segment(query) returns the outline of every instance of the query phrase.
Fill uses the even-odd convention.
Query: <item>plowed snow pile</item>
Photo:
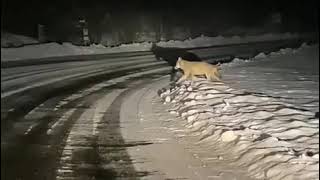
[[[319,118],[314,111],[281,99],[259,90],[263,87],[258,88],[256,92],[233,88],[224,83],[218,82],[210,82],[200,79],[192,83],[186,80],[182,84],[158,91],[162,99],[172,107],[168,112],[176,114],[186,121],[186,127],[196,134],[200,136],[200,143],[206,143],[211,145],[216,151],[212,153],[220,154],[232,161],[237,166],[246,166],[251,176],[260,179],[289,179],[310,180],[319,178]],[[276,53],[268,55],[261,54],[255,58],[264,58],[275,55]],[[310,51],[310,49],[299,48],[300,53]],[[236,61],[235,64],[244,63],[249,63],[245,62]],[[292,56],[285,53],[283,56]],[[276,55],[280,56],[281,50]],[[300,85],[298,80],[295,85]]]

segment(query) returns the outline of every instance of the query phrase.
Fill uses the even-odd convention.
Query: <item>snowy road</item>
[[[161,108],[161,104],[155,92],[168,83],[168,73],[170,69],[165,62],[157,61],[153,55],[145,52],[134,56],[114,57],[103,60],[98,60],[70,62],[14,67],[2,69],[1,73],[1,127],[2,131],[1,136],[2,175],[4,179],[90,179],[106,179],[110,178],[131,179],[138,177],[149,179],[183,178],[192,179],[231,179],[235,177],[242,179],[250,179],[246,176],[245,169],[232,167],[222,162],[217,168],[210,159],[205,164],[202,159],[197,158],[197,154],[201,154],[205,157],[210,158],[204,148],[192,145],[196,140],[184,133],[179,124],[170,124],[166,116],[165,110]],[[167,153],[172,153],[172,157],[167,157]]]
[[[97,179],[120,176],[127,176],[132,177],[136,176],[134,170],[130,168],[129,156],[126,156],[125,146],[134,146],[123,141],[119,129],[119,122],[117,116],[121,103],[119,98],[123,98],[124,92],[138,84],[145,83],[158,76],[162,76],[168,73],[168,67],[164,66],[155,68],[155,67],[134,72],[125,75],[121,74],[119,78],[114,77],[101,83],[93,84],[69,94],[65,92],[48,99],[39,105],[34,104],[27,100],[25,101],[30,103],[21,108],[31,108],[26,106],[36,106],[33,110],[21,115],[14,114],[9,112],[6,119],[8,123],[3,130],[2,139],[2,163],[6,165],[2,167],[2,178],[7,179],[69,179],[73,177],[75,179],[88,179],[95,176]],[[118,170],[111,161],[118,159],[129,163],[124,163],[123,172],[114,172]],[[137,141],[137,145],[144,144]],[[5,105],[11,105],[7,102],[4,102]],[[10,126],[8,121],[13,122]],[[41,92],[37,95],[42,96]],[[33,97],[37,98],[35,93]],[[104,157],[110,159],[101,159]],[[116,153],[114,156],[112,152]]]

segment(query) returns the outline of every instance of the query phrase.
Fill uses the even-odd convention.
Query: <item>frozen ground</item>
[[[123,44],[117,47],[107,47],[100,45],[92,45],[88,47],[75,46],[70,43],[65,43],[61,44],[55,43],[51,43],[36,45],[32,45],[16,48],[1,48],[1,61],[28,59],[62,56],[74,55],[91,54],[118,53],[116,52],[143,51],[148,51],[151,47],[151,43],[146,42],[142,43]],[[185,48],[206,46],[219,45],[239,43],[244,43],[260,41],[265,41],[278,40],[298,38],[303,36],[298,34],[285,33],[283,34],[269,34],[250,36],[239,36],[225,37],[221,36],[213,37],[209,37],[201,36],[194,39],[188,39],[184,41],[177,41],[171,40],[166,42],[162,41],[157,43],[158,46],[167,47],[176,47]],[[29,43],[37,41],[31,38],[17,35],[10,34],[1,38],[1,42],[10,40],[12,42],[22,42]]]
[[[284,49],[269,55],[260,54],[252,60],[236,60],[232,63],[222,66],[223,83],[214,83],[201,80],[191,83],[186,81],[180,86],[160,90],[160,95],[166,103],[171,102],[169,112],[176,114],[185,120],[187,128],[200,137],[199,145],[205,145],[212,148],[212,152],[219,155],[223,160],[229,160],[232,164],[248,168],[249,175],[259,179],[319,179],[319,117],[314,117],[319,107],[319,73],[318,64],[319,58],[318,45],[312,46],[303,45],[298,50]]]

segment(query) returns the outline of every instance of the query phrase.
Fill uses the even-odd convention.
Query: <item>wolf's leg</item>
[[[220,77],[221,79],[221,76],[217,69],[212,69],[214,70],[209,73],[208,72],[208,77],[210,77],[206,79],[209,79],[211,81],[221,81]]]
[[[175,83],[176,82],[183,76],[183,72],[180,70],[176,70],[173,68],[172,68],[170,76],[170,81]]]
[[[216,81],[220,82],[221,80],[218,76],[214,75],[212,75],[211,81]]]
[[[185,71],[183,76],[181,77],[177,83],[179,83],[185,80],[190,78],[191,74],[190,72],[186,71]]]
[[[194,82],[197,78],[195,75],[190,75],[191,77],[191,86],[193,86]]]
[[[221,81],[221,79],[214,73],[210,74],[208,77],[210,78],[207,78],[208,80],[213,81]]]
[[[176,83],[178,84],[187,79],[187,77],[185,73]]]
[[[217,71],[215,71],[214,74],[215,79],[218,81],[222,81],[221,78],[221,74]]]
[[[209,81],[213,81],[213,79],[211,78],[213,78],[212,75],[213,74],[207,73],[205,75],[207,80]]]
[[[197,79],[197,77],[193,75],[191,75],[191,80],[193,81]]]

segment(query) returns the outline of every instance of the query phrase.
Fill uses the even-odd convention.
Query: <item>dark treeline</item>
[[[22,1],[18,0],[2,0],[2,24],[1,29],[10,32],[37,37],[37,25],[41,24],[45,25],[49,40],[56,41],[76,41],[79,35],[76,28],[80,17],[87,20],[90,38],[92,42],[108,45],[116,45],[120,43],[124,43],[144,41],[156,41],[170,39],[183,39],[197,36],[201,34],[212,36],[218,35],[249,34],[268,32],[291,32],[318,31],[318,8],[316,0],[304,1],[278,1],[274,0],[264,1],[204,1],[200,0],[194,1],[170,0],[155,1],[145,0],[118,1],[112,0],[67,0],[57,0],[53,1],[35,0]]]

